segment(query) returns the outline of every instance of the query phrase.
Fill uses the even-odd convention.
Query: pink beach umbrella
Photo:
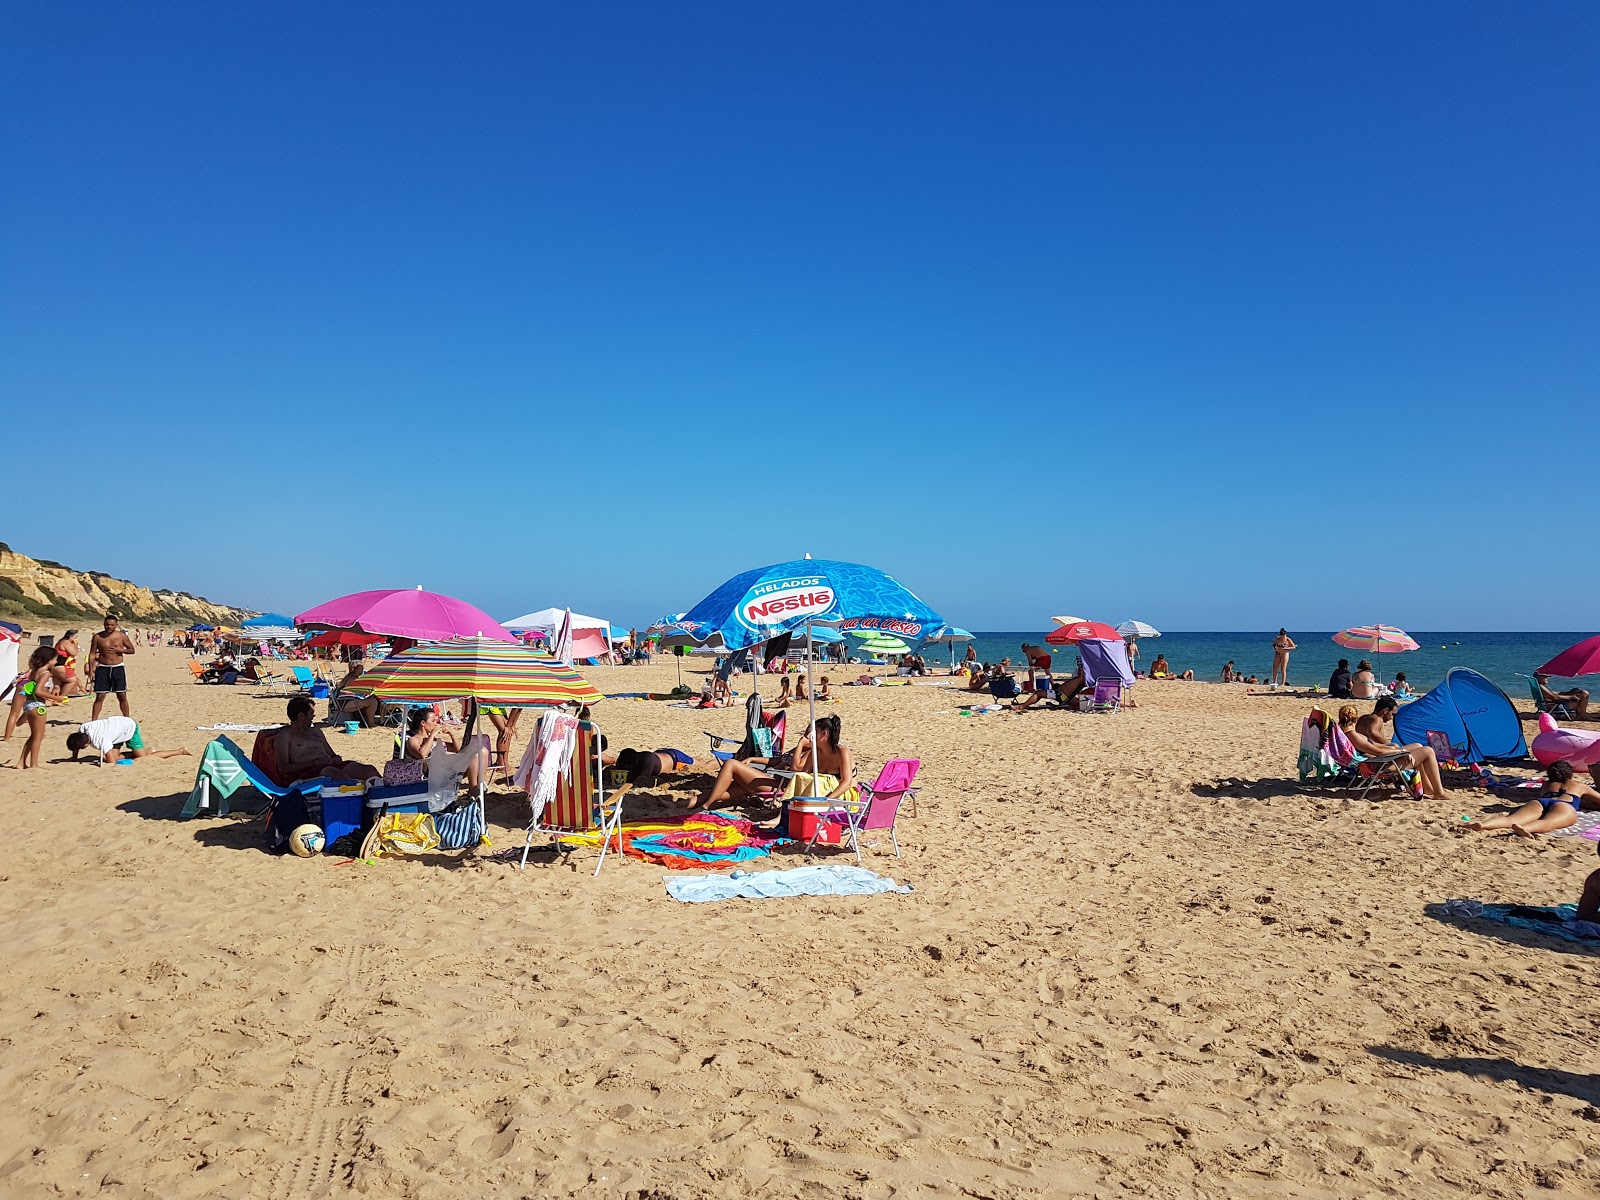
[[[1369,653],[1392,653],[1419,650],[1419,644],[1402,630],[1393,626],[1378,624],[1345,629],[1335,634],[1332,640],[1343,647]]]
[[[1538,674],[1566,677],[1600,673],[1600,634],[1578,643],[1557,655],[1537,669]]]
[[[428,641],[480,635],[494,641],[513,643],[517,639],[483,611],[459,599],[425,591],[420,586],[411,590],[380,590],[361,592],[331,600],[295,616],[296,627],[308,630],[343,630]]]

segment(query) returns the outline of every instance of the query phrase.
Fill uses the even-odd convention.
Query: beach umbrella
[[[845,628],[876,629],[893,636],[917,640],[944,623],[941,617],[910,590],[882,571],[861,564],[805,558],[753,569],[732,577],[688,611],[681,623],[703,643],[714,633],[721,633],[729,650],[740,650],[812,624]]]
[[[1419,644],[1402,630],[1393,626],[1378,624],[1348,628],[1337,633],[1331,639],[1336,643],[1349,649],[1379,654],[1413,651],[1419,649]]]
[[[733,576],[685,613],[682,624],[704,641],[719,632],[730,649],[739,650],[803,627],[807,634],[807,660],[813,659],[814,629],[818,624],[842,629],[871,628],[892,636],[918,639],[944,624],[942,617],[916,595],[886,573],[865,565],[833,560],[817,560],[807,557],[758,568]],[[815,689],[808,689],[811,745],[816,745]],[[813,770],[812,800],[819,795]]]
[[[241,634],[251,639],[263,641],[270,640],[295,640],[303,636],[294,626],[293,618],[275,613],[264,613],[256,617],[248,619],[241,623],[240,630]]]
[[[1086,640],[1121,640],[1121,636],[1117,630],[1102,622],[1082,620],[1068,625],[1062,625],[1048,634],[1045,639],[1048,644],[1059,645],[1074,643]]]
[[[857,646],[857,650],[879,657],[892,657],[911,653],[911,648],[903,639],[882,635],[874,632]]]
[[[1073,616],[1061,615],[1059,616],[1054,616],[1050,619],[1058,625],[1064,626],[1068,626],[1084,622],[1084,618]]]
[[[215,630],[214,626],[208,624],[196,623],[186,627],[186,631],[193,632],[210,632]]]
[[[954,671],[955,661],[955,654],[954,647],[957,642],[969,642],[973,640],[973,635],[963,629],[946,625],[941,627],[932,634],[924,639],[924,644],[949,644],[951,648],[951,670]]]
[[[517,643],[505,643],[485,637],[472,636],[433,642],[395,653],[361,676],[354,687],[380,699],[393,702],[432,703],[471,698],[482,704],[503,707],[553,706],[567,703],[594,704],[604,696],[577,671],[552,657]]]
[[[363,633],[341,630],[327,630],[310,637],[304,644],[309,648],[325,648],[337,646],[368,646],[385,640],[384,635]]]
[[[1538,674],[1566,677],[1600,673],[1600,634],[1578,643],[1557,655],[1537,669]]]
[[[1129,619],[1116,627],[1116,632],[1125,639],[1134,637],[1147,638],[1157,638],[1161,636],[1160,632],[1153,627],[1143,622]]]
[[[431,641],[480,635],[504,644],[515,642],[516,637],[475,606],[455,598],[425,591],[419,586],[413,590],[397,589],[360,592],[335,599],[296,615],[295,625],[305,631],[342,630]]]

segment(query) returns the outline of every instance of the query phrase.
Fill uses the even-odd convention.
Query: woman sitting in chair
[[[432,707],[412,710],[408,726],[408,735],[405,745],[405,758],[426,761],[435,746],[442,746],[450,753],[458,752],[462,747],[454,731],[444,726],[437,713]],[[486,750],[473,759],[466,773],[466,782],[469,788],[476,789],[484,775],[488,756]]]

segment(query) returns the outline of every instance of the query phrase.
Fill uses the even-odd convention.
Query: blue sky
[[[558,603],[632,623],[690,605],[738,569],[810,553],[881,565],[968,628],[1029,628],[1062,611],[1190,629],[1323,628],[1376,619],[1423,628],[1589,629],[1600,575],[1593,534],[1600,337],[1600,5],[1281,3],[1244,4],[834,5],[9,5],[0,23],[0,387],[13,468],[0,538],[22,551],[230,602],[291,612],[353,589],[424,584],[505,615]]]

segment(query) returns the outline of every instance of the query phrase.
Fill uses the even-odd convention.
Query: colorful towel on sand
[[[857,896],[887,892],[911,893],[912,885],[899,885],[893,880],[861,867],[837,865],[813,865],[780,871],[736,872],[729,876],[700,876],[664,880],[670,897],[685,903],[703,903],[735,898],[749,899],[831,895]]]
[[[674,869],[692,869],[709,867],[732,867],[738,863],[769,855],[773,847],[787,843],[790,839],[758,829],[749,821],[710,813],[693,813],[675,820],[624,824],[621,830],[624,854]],[[561,836],[560,841],[599,848],[599,836],[597,832]]]
[[[1441,919],[1464,921],[1481,919],[1529,930],[1567,941],[1600,945],[1600,924],[1576,920],[1576,906],[1571,904],[1543,907],[1481,903],[1468,900],[1451,900],[1442,905],[1429,905],[1427,912]]]

